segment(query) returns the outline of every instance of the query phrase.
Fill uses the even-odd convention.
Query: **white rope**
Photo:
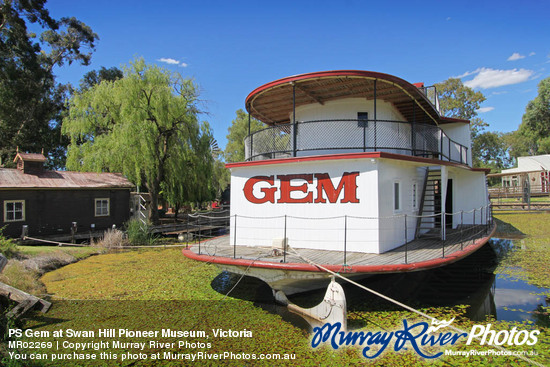
[[[48,240],[31,237],[26,236],[22,239],[27,241],[27,239],[40,242],[49,243],[55,244],[59,246],[63,246],[86,247],[97,247],[89,244],[75,244]],[[183,247],[187,247],[187,244],[176,244],[174,245],[152,245],[120,246],[112,247],[112,249],[125,249],[146,248],[162,248]],[[98,248],[102,246],[97,246]]]
[[[296,255],[306,262],[322,270],[335,276],[356,286],[380,297],[412,312],[429,319],[441,323],[439,320],[427,314],[402,303],[356,282],[326,268],[321,265],[314,262],[298,253],[294,248],[288,247]],[[542,364],[521,355],[514,356],[527,362],[540,367],[546,367]],[[464,333],[468,334],[467,331],[456,327],[452,325],[448,325],[449,328],[455,331],[460,333]],[[503,351],[506,351],[506,349],[499,345],[493,346]],[[481,340],[480,336],[475,339]]]
[[[65,246],[84,247],[88,247],[91,245],[79,244],[67,243],[63,242],[47,240],[37,238],[26,236],[25,237],[24,235],[23,240],[27,240],[27,239],[40,242],[49,243],[55,244],[59,246]]]

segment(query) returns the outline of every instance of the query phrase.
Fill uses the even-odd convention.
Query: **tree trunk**
[[[152,187],[147,186],[151,196],[151,214],[149,219],[153,225],[158,225],[160,221],[159,220],[158,202],[159,194],[158,196],[159,190],[159,186],[161,185],[153,184]]]

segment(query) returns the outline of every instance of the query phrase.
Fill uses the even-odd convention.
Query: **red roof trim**
[[[250,98],[263,91],[283,84],[287,84],[298,81],[303,80],[328,77],[337,77],[352,76],[385,79],[392,81],[409,84],[409,83],[401,79],[391,75],[377,72],[356,70],[334,70],[332,71],[312,72],[310,73],[300,74],[279,79],[265,84],[253,90],[245,99],[245,105],[248,105]]]
[[[471,122],[468,120],[462,119],[449,117],[441,116],[441,123],[463,123],[468,124]]]
[[[384,152],[361,152],[357,153],[348,153],[299,157],[272,159],[256,161],[229,163],[225,164],[226,168],[234,168],[265,165],[297,163],[305,162],[331,160],[354,159],[381,158],[406,161],[417,162],[425,164],[443,165],[455,167],[466,168],[475,171],[484,169],[473,168],[466,165],[452,162],[444,161],[436,159],[410,156]]]
[[[439,267],[453,263],[467,256],[476,251],[480,248],[492,237],[496,230],[495,224],[490,234],[475,241],[461,250],[448,255],[444,258],[439,258],[426,261],[407,264],[367,265],[355,265],[346,270],[346,273],[383,273],[406,272],[429,269]],[[236,259],[225,257],[221,257],[206,255],[199,255],[188,249],[182,249],[183,255],[191,259],[210,263],[248,267],[254,267],[271,269],[318,272],[323,272],[323,270],[315,266],[304,263],[283,263],[275,262],[257,261],[246,259]],[[319,264],[332,271],[338,272],[342,269],[341,265],[332,265]]]
[[[303,80],[331,77],[343,77],[350,76],[384,80],[404,86],[409,86],[414,88],[422,98],[426,99],[426,97],[420,92],[416,86],[398,77],[388,74],[378,72],[357,70],[335,70],[331,71],[325,71],[300,74],[279,79],[265,84],[253,90],[245,99],[245,105],[248,111],[250,99],[256,95],[266,90],[276,87],[280,85],[287,84]]]

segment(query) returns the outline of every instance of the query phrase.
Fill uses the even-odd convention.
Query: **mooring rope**
[[[395,304],[412,312],[436,322],[441,323],[441,321],[421,311],[415,309],[390,297],[382,294],[372,289],[358,283],[324,267],[322,265],[318,264],[303,256],[291,247],[287,247],[297,256],[306,262],[330,274],[356,286]],[[531,364],[541,367],[545,367],[544,365],[522,355],[515,355],[513,356]],[[448,325],[447,327],[457,332],[468,334],[466,330],[461,329],[452,325]],[[503,351],[507,351],[508,350],[499,345],[493,346]],[[481,340],[480,336],[475,339]]]
[[[101,246],[93,246],[89,244],[77,244],[48,240],[31,237],[26,236],[22,239],[27,241],[27,239],[39,242],[50,243],[55,244],[59,246],[64,246],[85,247],[96,247],[101,248]],[[187,247],[187,244],[177,244],[173,245],[150,245],[122,246],[118,246],[112,247],[109,249],[125,249],[148,248],[164,248],[183,247]]]

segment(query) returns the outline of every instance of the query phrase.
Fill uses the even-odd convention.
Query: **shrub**
[[[126,228],[128,239],[131,245],[152,245],[156,243],[157,239],[151,232],[151,226],[148,224],[144,225],[140,220],[136,219],[132,219],[126,223]]]
[[[94,246],[106,249],[115,249],[120,248],[128,244],[128,242],[125,237],[124,232],[117,229],[109,229],[104,232],[104,236],[101,240],[97,242],[93,242],[93,246]]]
[[[28,268],[20,261],[11,259],[0,276],[0,281],[13,287],[21,290],[25,292],[42,298],[46,291],[45,287],[39,280],[39,273]]]
[[[6,237],[2,234],[4,228],[0,228],[0,253],[4,254],[5,258],[10,258],[17,254],[18,250],[18,247],[14,240]]]

